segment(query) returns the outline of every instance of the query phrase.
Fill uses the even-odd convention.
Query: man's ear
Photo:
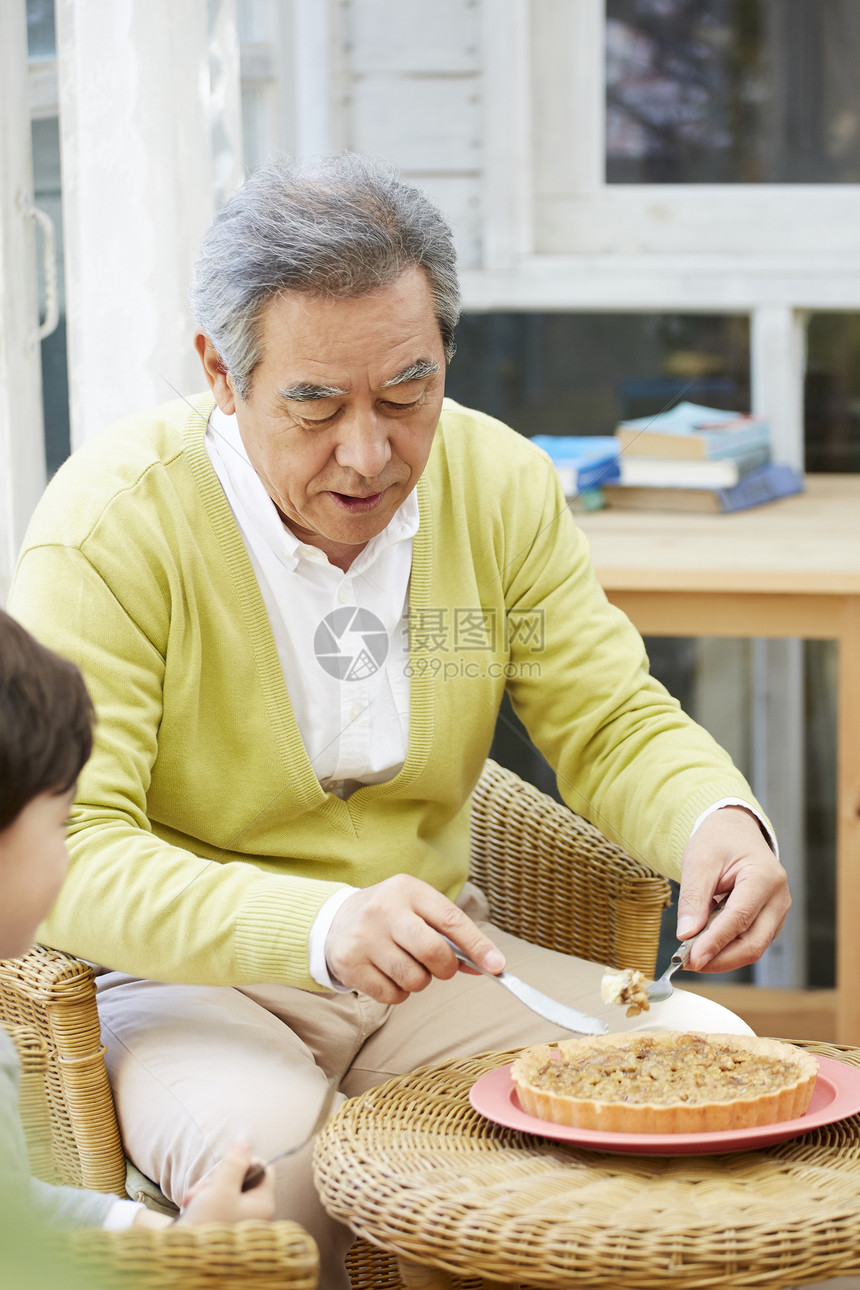
[[[194,344],[201,361],[207,381],[219,407],[227,415],[234,414],[236,407],[236,395],[232,380],[221,359],[208,336],[202,332],[198,332],[194,339]]]

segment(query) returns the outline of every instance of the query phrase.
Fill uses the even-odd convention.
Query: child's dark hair
[[[32,800],[44,793],[62,794],[71,790],[92,750],[93,705],[78,667],[37,642],[20,624],[0,609],[0,830],[5,829]]]

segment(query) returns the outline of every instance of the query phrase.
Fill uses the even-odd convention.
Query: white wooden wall
[[[438,0],[434,5],[403,5],[397,0],[356,0],[338,6],[334,35],[336,44],[338,145],[358,152],[382,155],[394,163],[405,177],[420,185],[447,212],[456,230],[459,256],[463,265],[476,266],[481,262],[481,187],[484,164],[484,89],[482,81],[481,7],[472,0]]]

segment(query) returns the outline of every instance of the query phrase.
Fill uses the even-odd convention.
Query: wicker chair
[[[250,1221],[234,1224],[213,1223],[196,1227],[110,1232],[91,1228],[45,1234],[59,1268],[71,1264],[73,1283],[101,1290],[230,1290],[237,1284],[259,1290],[315,1290],[318,1284],[318,1251],[312,1238],[296,1223]],[[7,1025],[21,1061],[20,1112],[27,1136],[31,1171],[45,1181],[123,1192],[124,1186],[96,1186],[118,1170],[125,1181],[112,1103],[108,1102],[110,1114],[105,1117],[103,1100],[97,1091],[93,1105],[103,1113],[101,1120],[84,1112],[86,1080],[77,1079],[76,1058],[61,1058],[50,1042],[29,1026]],[[37,949],[34,956],[56,983],[76,961],[57,954],[54,974],[48,967],[56,952]],[[71,987],[78,999],[61,1013],[67,1022],[69,1011],[80,1011],[82,995],[79,985]],[[66,1071],[71,1071],[71,1103],[61,1095]],[[82,1058],[82,1064],[91,1071],[104,1063],[100,1050],[101,1063]],[[46,988],[45,1013],[56,1012],[47,998],[53,990]],[[79,1154],[74,1147],[76,1129],[84,1148]]]
[[[671,896],[667,881],[608,841],[597,829],[509,771],[489,760],[473,795],[471,876],[489,898],[492,919],[505,929],[538,944],[606,965],[637,968],[651,975],[655,965],[662,913]],[[88,966],[66,954],[38,946],[20,959],[0,961],[0,1023],[25,1027],[40,1037],[49,1055],[46,1089],[51,1121],[50,1158],[55,1180],[122,1193],[126,1185],[126,1168],[101,1046],[93,976]],[[348,1264],[354,1290],[396,1290],[401,1284],[393,1257],[362,1240],[355,1242]],[[120,1242],[104,1233],[93,1233],[91,1247],[116,1258]],[[44,1135],[34,1139],[34,1170],[46,1157]],[[226,1229],[219,1229],[219,1252],[227,1248]],[[314,1284],[281,1276],[283,1286]],[[154,1189],[141,1197],[157,1205],[159,1195]],[[269,1224],[274,1233],[291,1225]]]

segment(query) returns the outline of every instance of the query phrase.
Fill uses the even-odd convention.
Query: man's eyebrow
[[[337,387],[320,385],[304,382],[300,382],[293,386],[277,391],[278,397],[285,400],[302,402],[332,398],[346,395],[350,391]]]
[[[427,378],[436,374],[440,371],[439,364],[434,361],[421,359],[411,364],[385,383],[383,388],[389,388],[409,382]]]
[[[304,402],[346,396],[351,391],[338,387],[314,384],[309,382],[299,382],[292,386],[277,391],[278,398],[289,401]],[[433,360],[419,359],[405,368],[384,384],[383,388],[391,388],[406,383],[427,378],[437,374],[440,370],[439,364]]]

